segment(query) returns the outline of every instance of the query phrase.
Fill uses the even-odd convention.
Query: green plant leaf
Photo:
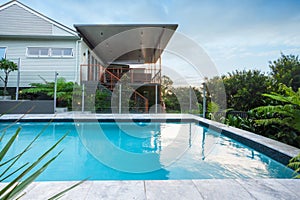
[[[50,124],[53,120],[49,120],[51,121],[45,126],[43,128],[40,132],[27,146],[16,158],[10,165],[10,166],[5,169],[0,176],[1,177],[17,162],[25,152],[27,152],[33,144],[40,136],[46,129],[47,128],[48,128]]]
[[[2,142],[2,140],[4,137],[6,133],[6,130],[4,130],[3,129],[2,134],[0,138],[0,142]]]
[[[87,180],[88,179],[85,179],[73,185],[59,193],[55,195],[48,199],[49,200],[55,200],[61,197],[67,192],[81,184]]]
[[[1,149],[0,156],[0,163],[4,157],[11,146],[15,140],[19,133],[21,129],[22,128],[18,128],[14,135],[13,135],[2,150]]]
[[[2,163],[0,163],[0,167],[1,167],[7,164],[18,157],[19,156],[21,155],[21,153],[17,155],[6,161]],[[1,178],[1,174],[0,176]]]
[[[59,153],[48,161],[40,168],[35,172],[23,181],[15,186],[10,192],[3,197],[3,199],[7,199],[12,198],[19,194],[21,192],[31,183],[47,168],[49,164],[50,164],[60,155],[62,151],[59,152]]]
[[[0,182],[2,182],[8,178],[22,169],[30,163],[28,162],[26,163],[11,173],[2,179],[1,178]]]
[[[13,122],[9,125],[4,128],[5,129],[0,130],[2,133],[2,131],[6,131],[6,130],[14,125],[18,122],[23,118],[35,108],[35,106],[32,106],[26,113],[22,114],[22,116],[15,121]]]
[[[296,174],[294,178],[300,178],[300,174],[298,174],[300,171],[300,152],[299,154],[291,159],[290,160],[288,165],[287,166],[294,170],[295,170],[295,174]]]
[[[6,191],[18,182],[22,178],[28,173],[38,164],[55,148],[68,134],[67,132],[63,137],[59,140],[50,148],[42,155],[32,164],[27,168],[17,177],[12,181],[5,187],[0,191],[0,196],[2,196],[5,191]]]

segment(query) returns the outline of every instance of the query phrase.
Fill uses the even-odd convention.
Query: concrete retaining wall
[[[3,100],[5,101],[0,101],[0,113],[3,114],[26,114],[24,113],[33,114],[52,114],[54,113],[53,100],[34,100],[36,101],[24,100],[15,101],[9,100]]]

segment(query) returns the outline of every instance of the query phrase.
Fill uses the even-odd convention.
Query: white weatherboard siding
[[[28,87],[30,83],[37,82],[44,82],[39,76],[50,82],[54,82],[54,73],[56,70],[59,74],[59,77],[64,77],[68,81],[75,81],[76,65],[76,40],[50,39],[49,40],[43,39],[6,39],[0,38],[0,46],[7,47],[6,58],[10,60],[17,61],[18,58],[21,58],[20,79],[20,87]],[[73,48],[73,57],[69,58],[33,58],[27,57],[26,52],[27,47],[43,47],[66,48]],[[16,72],[12,72],[9,78],[9,87],[16,87]],[[0,86],[1,88],[3,85],[3,81],[1,81]],[[3,73],[0,74],[3,76]]]
[[[25,10],[17,5],[13,5],[5,9],[0,12],[0,25],[1,35],[14,35],[16,34],[16,30],[18,30],[18,35],[45,35],[52,34],[52,24],[34,15],[26,10]],[[21,29],[19,28],[22,27]]]
[[[77,37],[76,33],[70,29],[66,28],[54,21],[29,8],[18,2],[12,2],[11,5],[7,5],[6,7],[1,8],[0,13],[0,35],[19,35],[42,36],[48,36],[52,35],[61,36],[68,36]]]

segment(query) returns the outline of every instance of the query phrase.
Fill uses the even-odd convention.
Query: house
[[[47,81],[54,82],[56,72],[67,80],[87,85],[90,83],[99,85],[113,92],[115,87],[122,78],[126,74],[128,84],[134,89],[129,98],[133,100],[137,109],[143,112],[149,112],[149,108],[160,103],[161,55],[168,42],[177,28],[177,24],[130,24],[108,25],[74,25],[75,30],[49,18],[25,5],[18,1],[14,0],[0,6],[0,56],[19,63],[19,81],[17,72],[12,72],[10,77],[8,86],[12,90],[18,87],[22,88],[26,87],[30,87],[29,83]],[[142,111],[139,107],[143,107]]]
[[[28,87],[29,83],[42,81],[41,77],[48,81],[53,81],[54,75],[54,71],[58,71],[61,75],[70,81],[76,81],[78,71],[79,62],[78,58],[80,37],[78,36],[77,32],[47,17],[36,11],[17,1],[10,1],[0,7],[0,52],[3,52],[0,56],[15,61],[21,58],[21,65],[20,69],[21,73],[21,78],[20,87]],[[9,81],[9,87],[16,87],[16,78],[12,77],[17,73],[13,73]]]

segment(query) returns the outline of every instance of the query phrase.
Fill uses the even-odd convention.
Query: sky
[[[175,23],[180,25],[176,31],[195,41],[199,46],[203,48],[215,64],[220,74],[224,74],[237,70],[259,69],[264,72],[269,72],[269,61],[273,61],[280,57],[280,53],[289,54],[300,55],[300,0],[72,0],[71,0],[19,0],[24,4],[65,25],[73,28],[73,24],[89,24],[154,23]],[[1,5],[8,1],[0,0]]]

